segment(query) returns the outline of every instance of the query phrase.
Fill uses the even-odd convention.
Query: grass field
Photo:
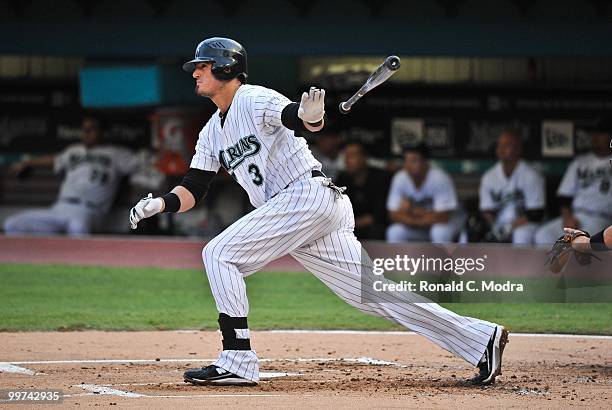
[[[150,268],[122,268],[26,265],[1,265],[0,270],[0,330],[9,331],[76,329],[132,330],[157,329],[217,329],[217,313],[204,273],[199,270],[181,270]],[[404,329],[383,319],[365,315],[347,305],[311,275],[303,273],[277,273],[261,272],[247,278],[251,311],[249,317],[250,327],[254,329],[342,329],[401,330]],[[501,304],[483,303],[445,305],[456,312],[504,324],[516,332],[612,334],[612,304]]]

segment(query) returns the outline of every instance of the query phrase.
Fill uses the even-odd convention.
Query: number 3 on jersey
[[[259,186],[262,185],[263,181],[263,177],[260,172],[259,167],[255,164],[250,164],[248,168],[249,175],[250,174],[254,176],[253,177],[252,181],[255,185]]]

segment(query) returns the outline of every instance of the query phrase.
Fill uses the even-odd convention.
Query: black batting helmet
[[[194,59],[183,64],[183,70],[190,72],[194,72],[196,63],[205,62],[212,62],[212,72],[215,77],[220,80],[230,80],[237,77],[245,84],[248,75],[247,66],[247,56],[246,51],[242,45],[235,41],[229,38],[213,37],[200,42],[196,49]]]

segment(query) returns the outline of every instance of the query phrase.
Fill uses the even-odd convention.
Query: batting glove
[[[130,219],[131,229],[136,229],[138,222],[143,219],[148,218],[162,211],[163,205],[163,200],[160,198],[153,198],[152,193],[149,193],[148,196],[140,200],[130,211]]]
[[[324,103],[325,93],[325,89],[319,89],[315,87],[311,87],[308,93],[304,92],[302,95],[300,104],[297,115],[301,119],[306,122],[312,124],[317,123],[323,119],[325,112]]]

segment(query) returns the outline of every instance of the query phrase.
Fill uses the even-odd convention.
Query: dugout
[[[60,0],[0,1],[0,166],[3,170],[22,155],[51,152],[70,142],[83,107],[104,115],[110,123],[118,143],[136,148],[152,145],[152,114],[159,109],[186,107],[210,116],[210,105],[192,95],[190,79],[180,69],[181,62],[192,54],[194,45],[204,37],[221,34],[241,40],[249,51],[249,77],[251,82],[273,87],[296,99],[304,86],[314,84],[327,87],[329,116],[338,116],[334,108],[385,55],[393,53],[402,57],[402,69],[390,82],[362,100],[347,120],[346,139],[357,139],[369,145],[372,155],[392,158],[394,144],[414,137],[429,141],[436,161],[453,174],[463,199],[472,200],[479,175],[492,163],[492,142],[501,128],[509,126],[523,130],[527,157],[547,175],[549,195],[553,193],[570,157],[589,149],[585,131],[612,109],[612,24],[612,5],[608,2],[580,0],[492,1],[479,0],[395,1],[343,0],[339,1],[245,0],[238,2],[176,0],[98,1]],[[31,186],[0,176],[0,210],[50,202],[58,182],[50,175],[41,175]],[[111,92],[116,101],[91,100],[87,86],[87,74],[97,70],[148,70],[152,82],[140,92],[127,88],[137,85],[133,80],[123,80],[125,94]],[[129,186],[117,200],[125,207],[132,202]],[[100,87],[109,91],[109,82],[101,82]],[[557,207],[549,200],[550,213]]]

